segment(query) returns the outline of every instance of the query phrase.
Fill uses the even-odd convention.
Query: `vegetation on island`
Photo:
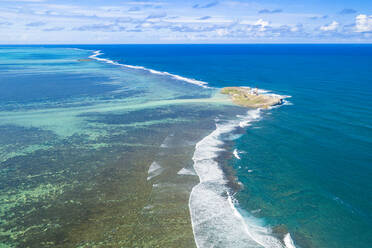
[[[260,94],[257,89],[246,87],[226,87],[221,89],[221,93],[229,95],[234,103],[241,106],[245,107],[256,108],[268,108],[272,106],[282,104],[285,97],[283,96],[272,94]]]

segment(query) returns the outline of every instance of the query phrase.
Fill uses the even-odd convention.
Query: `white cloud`
[[[339,26],[339,23],[335,21],[334,20],[331,24],[325,25],[320,27],[321,30],[324,31],[332,31],[336,30]]]
[[[356,32],[367,32],[372,31],[372,15],[368,16],[364,14],[359,14],[361,15],[356,16],[356,24],[355,29],[356,27]]]
[[[256,21],[254,25],[261,27],[259,29],[259,31],[265,31],[267,26],[269,26],[269,22],[267,21],[262,20],[264,19],[258,19],[260,20]]]
[[[224,36],[230,33],[229,32],[227,29],[217,29],[216,32],[219,36]]]
[[[295,27],[291,27],[290,30],[290,31],[295,32],[299,31],[299,29],[296,25]]]
[[[89,43],[101,35],[110,42],[154,42],[158,40],[177,40],[190,42],[186,39],[213,42],[227,41],[231,42],[266,41],[272,39],[279,42],[284,41],[308,41],[335,41],[345,39],[342,41],[372,41],[372,13],[365,15],[354,14],[342,16],[342,23],[349,24],[344,26],[335,19],[320,13],[284,12],[279,15],[262,16],[257,14],[257,10],[279,8],[280,6],[265,6],[243,0],[195,0],[191,2],[199,8],[218,1],[218,5],[212,8],[203,8],[192,12],[184,10],[192,7],[192,3],[167,0],[130,0],[126,1],[108,0],[98,3],[89,4],[85,1],[27,0],[0,0],[0,34],[0,43],[21,42],[21,34],[26,34],[30,42]],[[229,8],[229,12],[225,12],[226,8]],[[79,31],[85,34],[80,36]]]
[[[264,19],[258,19],[260,20],[256,21],[255,25],[268,26],[269,24],[269,22],[267,21],[262,20]]]

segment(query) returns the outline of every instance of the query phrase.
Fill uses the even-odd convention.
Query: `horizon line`
[[[45,45],[372,45],[372,42],[360,42],[356,43],[350,42],[339,42],[335,43],[331,42],[302,42],[294,43],[290,42],[286,43],[268,43],[262,42],[260,43],[34,43],[30,44],[28,43],[10,44],[4,43],[0,43],[0,46],[22,46]]]

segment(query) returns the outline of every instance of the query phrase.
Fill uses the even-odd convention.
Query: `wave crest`
[[[195,150],[193,158],[195,170],[200,179],[200,183],[193,188],[189,200],[189,205],[192,222],[193,230],[197,247],[249,247],[256,248],[260,247],[281,248],[286,247],[284,243],[273,236],[270,229],[261,224],[260,220],[246,213],[243,218],[242,211],[236,207],[237,201],[230,195],[230,191],[226,184],[226,180],[216,160],[218,156],[219,152],[223,150],[221,147],[224,143],[220,136],[230,133],[240,127],[241,128],[248,126],[251,122],[259,120],[261,111],[260,109],[248,111],[246,116],[239,116],[237,120],[230,121],[223,124],[216,124],[216,129],[209,135],[204,138],[196,144]]]
[[[176,80],[184,81],[185,82],[200,86],[205,88],[209,88],[207,85],[208,83],[194,79],[184,77],[179,75],[173,74],[166,72],[159,71],[141,66],[129,65],[125,64],[121,64],[108,59],[98,57],[104,54],[99,50],[93,52],[93,55],[89,56],[89,58],[93,59],[110,64],[121,66],[128,68],[140,70],[142,70],[158,75],[167,76]]]

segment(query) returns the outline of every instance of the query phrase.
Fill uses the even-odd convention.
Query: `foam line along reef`
[[[142,70],[149,72],[153,74],[161,75],[170,77],[174,79],[182,81],[200,86],[206,88],[208,88],[207,83],[208,85],[208,83],[194,79],[188,78],[178,75],[173,74],[166,72],[159,71],[141,66],[129,65],[125,64],[121,64],[108,59],[98,57],[104,54],[99,50],[93,52],[93,55],[89,56],[89,58],[93,59],[110,64],[121,66],[128,68]]]
[[[224,149],[220,147],[225,143],[222,136],[230,133],[240,128],[248,127],[251,122],[259,120],[261,111],[259,108],[254,110],[249,110],[245,116],[239,116],[237,120],[232,120],[222,123],[216,123],[216,129],[210,134],[197,143],[193,158],[195,170],[200,179],[200,183],[193,188],[190,196],[189,205],[192,221],[193,230],[197,247],[201,248],[208,247],[250,247],[254,248],[263,247],[277,248],[290,247],[295,247],[286,245],[294,243],[289,241],[290,236],[286,236],[286,239],[282,241],[273,236],[269,227],[267,227],[258,219],[248,214],[243,217],[240,210],[236,207],[238,203],[233,197],[229,188],[224,174],[217,161],[219,154]]]

